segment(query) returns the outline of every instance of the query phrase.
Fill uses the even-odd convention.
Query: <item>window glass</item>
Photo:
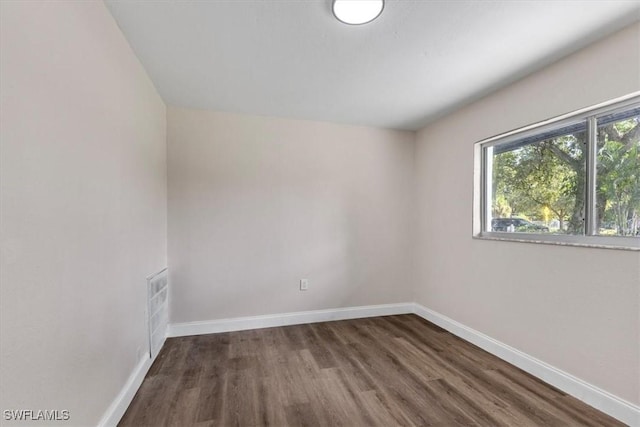
[[[584,235],[585,180],[587,129],[586,120],[572,125],[540,133],[535,136],[485,148],[487,181],[487,201],[490,205],[490,220],[487,224],[487,231],[533,233],[574,234]]]
[[[597,136],[596,179],[596,213],[598,234],[603,235],[626,236],[640,236],[640,108],[636,108],[597,118],[598,128]]]

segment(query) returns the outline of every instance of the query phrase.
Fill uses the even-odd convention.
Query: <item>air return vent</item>
[[[165,269],[147,278],[147,306],[149,333],[149,349],[151,358],[154,359],[162,347],[165,341],[167,333],[168,315],[168,273],[166,267]]]

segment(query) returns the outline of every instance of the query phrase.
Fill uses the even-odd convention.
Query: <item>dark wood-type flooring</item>
[[[415,315],[400,315],[168,339],[123,418],[119,426],[258,426],[394,426],[398,425],[463,426],[615,426],[623,424]]]

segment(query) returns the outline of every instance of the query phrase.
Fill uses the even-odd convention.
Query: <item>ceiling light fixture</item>
[[[384,0],[333,0],[332,10],[335,17],[340,21],[346,24],[355,25],[365,24],[374,20],[380,15],[384,7]]]

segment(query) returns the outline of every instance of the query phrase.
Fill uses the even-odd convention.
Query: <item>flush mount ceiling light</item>
[[[333,13],[338,20],[346,24],[357,25],[364,24],[372,21],[380,15],[384,7],[384,0],[333,0]]]

